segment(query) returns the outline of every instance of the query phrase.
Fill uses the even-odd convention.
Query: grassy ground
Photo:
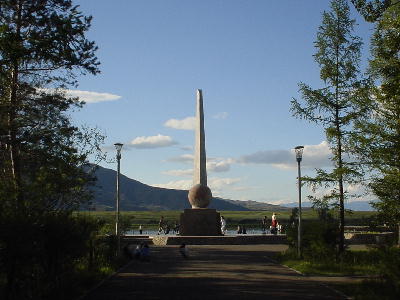
[[[300,260],[286,260],[282,262],[282,263],[304,274],[309,275],[315,275],[338,276],[353,276],[355,275],[359,276],[366,275],[368,276],[377,274],[377,270],[376,265],[370,264],[360,264],[354,265],[334,263],[320,263],[308,261]]]
[[[160,217],[163,216],[166,221],[173,224],[177,221],[179,222],[181,211],[125,211],[121,213],[121,219],[130,224],[135,228],[141,224],[149,229],[157,227]],[[227,225],[233,228],[240,224],[246,224],[249,228],[261,226],[261,220],[265,215],[270,220],[273,211],[220,211],[220,213],[227,221]],[[351,214],[346,215],[346,224],[360,225],[364,225],[364,220],[376,214],[373,212],[355,212]],[[111,211],[87,211],[85,212],[75,212],[78,214],[104,219],[108,223],[113,223],[115,219],[115,212]],[[283,224],[287,223],[290,217],[291,213],[290,211],[283,211],[281,212],[277,212],[278,221]],[[317,215],[315,211],[309,209],[303,211],[302,216],[304,221],[313,219],[317,219]]]
[[[328,284],[353,299],[400,299],[398,270],[395,268],[398,263],[398,255],[396,250],[389,251],[375,247],[373,248],[365,247],[353,247],[354,249],[347,250],[341,261],[335,261],[335,257],[322,260],[304,259],[297,259],[294,252],[290,250],[276,255],[279,262],[292,268],[308,276],[314,277],[317,276],[327,276],[331,278],[343,278],[348,277],[356,280],[346,281],[337,281],[333,280]],[[394,272],[387,269],[387,264],[389,260],[393,265]]]
[[[346,283],[331,283],[330,286],[355,300],[377,300],[375,299],[384,300],[395,300],[399,299],[399,295],[394,292],[393,287],[389,285],[383,281],[379,280],[365,280],[360,282]]]

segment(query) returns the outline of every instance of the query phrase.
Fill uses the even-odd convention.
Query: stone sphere
[[[194,186],[189,190],[189,192],[188,197],[189,201],[192,206],[192,208],[207,208],[212,198],[212,194],[211,191],[208,186],[200,185],[202,184],[198,184]]]

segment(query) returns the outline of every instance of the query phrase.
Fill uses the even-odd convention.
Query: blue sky
[[[112,158],[115,154],[110,146],[116,142],[124,143],[121,165],[121,173],[146,184],[172,188],[190,188],[194,137],[194,131],[190,129],[195,111],[196,89],[203,89],[209,185],[214,195],[239,200],[253,200],[275,203],[295,202],[297,198],[296,178],[297,174],[295,158],[291,149],[298,145],[306,145],[303,163],[303,173],[313,175],[313,168],[328,166],[329,151],[322,128],[292,117],[289,110],[291,97],[299,97],[297,84],[302,81],[314,87],[321,86],[318,67],[312,56],[315,52],[313,43],[324,10],[330,10],[328,0],[240,0],[185,0],[131,1],[81,0],[76,2],[85,14],[93,16],[92,28],[87,36],[100,46],[97,53],[101,64],[101,75],[80,77],[76,93],[89,103],[80,111],[72,115],[77,122],[99,127],[107,136],[105,148]],[[358,24],[355,32],[364,39],[366,60],[368,52],[368,41],[373,28],[353,11]],[[101,166],[116,169],[116,164],[103,162]]]

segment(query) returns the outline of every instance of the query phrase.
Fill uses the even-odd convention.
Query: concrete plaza
[[[333,280],[320,277],[307,277],[274,262],[272,258],[275,253],[287,249],[286,245],[195,245],[189,246],[189,258],[185,259],[180,254],[177,246],[151,246],[151,262],[133,261],[99,286],[87,294],[84,300],[164,299],[229,299],[233,300],[246,299],[347,299],[342,295],[328,287],[325,282]]]

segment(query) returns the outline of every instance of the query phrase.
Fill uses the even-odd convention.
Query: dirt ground
[[[166,299],[209,299],[228,299],[232,300],[253,299],[346,299],[345,296],[328,287],[327,282],[353,279],[349,278],[307,277],[276,263],[270,258],[276,253],[286,249],[287,245],[203,245],[201,246],[189,246],[189,258],[185,259],[180,254],[177,246],[151,246],[151,262],[143,262],[134,260],[115,275],[87,294],[84,300]]]

